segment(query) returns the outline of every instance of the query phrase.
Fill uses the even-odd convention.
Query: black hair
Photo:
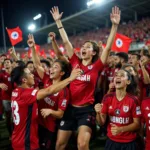
[[[68,63],[65,61],[58,59],[53,62],[55,63],[56,62],[60,64],[61,68],[61,69],[64,73],[64,74],[61,79],[62,80],[63,80],[69,77],[71,72],[71,67],[70,63]]]
[[[45,63],[47,67],[49,67],[50,69],[51,66],[49,61],[44,59],[40,60],[41,63]]]
[[[146,53],[146,54],[143,55],[149,58],[147,59],[150,59],[150,54]]]
[[[127,87],[126,91],[128,91],[126,92],[135,96],[139,96],[139,93],[140,95],[138,88],[139,90],[138,85],[138,83],[135,77],[129,73],[130,72],[124,69],[120,69],[126,72],[128,77],[128,79],[130,82],[130,83]]]
[[[93,63],[99,59],[99,52],[100,52],[98,44],[95,42],[90,40],[88,41],[83,42],[86,43],[88,42],[91,43],[93,47],[93,51],[97,52],[96,53],[93,57],[92,59],[92,63]]]
[[[2,63],[6,63],[4,62],[8,60],[11,62],[12,65],[13,61],[11,59],[7,58],[3,60],[5,61]]]
[[[26,67],[24,66],[19,66],[15,68],[14,68],[11,73],[11,81],[13,86],[15,82],[17,85],[21,85],[22,83],[22,79],[25,74],[25,72],[24,71]]]
[[[29,64],[33,64],[33,61],[28,61],[26,64],[26,68],[28,65]]]
[[[118,57],[123,59],[126,64],[128,61],[128,54],[123,52],[120,52],[116,54],[117,57],[118,55]]]
[[[134,54],[130,54],[137,57],[137,60],[140,60],[141,56],[141,55],[137,53],[132,53]]]
[[[18,65],[19,66],[25,66],[25,63],[21,60],[17,60],[16,62]]]
[[[125,68],[130,67],[134,68],[133,69],[136,73],[138,76],[138,72],[134,66],[130,64],[124,64],[121,69],[126,70]],[[129,72],[129,71],[128,70],[128,72]]]

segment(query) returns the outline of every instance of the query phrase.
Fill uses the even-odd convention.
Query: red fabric
[[[111,140],[122,143],[127,143],[132,141],[136,139],[137,132],[124,132],[114,136],[111,132],[111,124],[113,124],[119,127],[126,126],[132,123],[133,122],[133,118],[140,118],[141,116],[141,112],[140,107],[138,104],[138,99],[134,96],[127,94],[122,101],[118,101],[115,93],[112,93],[105,96],[102,102],[103,105],[101,113],[106,114],[109,116],[109,123],[107,129],[107,135]]]
[[[104,66],[100,59],[99,59],[94,63],[87,66],[84,66],[77,56],[74,54],[70,60],[70,62],[73,69],[77,64],[79,67],[83,72],[83,74],[75,80],[74,81],[70,83],[71,103],[73,105],[81,106],[82,105],[89,104],[93,104],[94,102],[94,93],[98,77],[99,72],[101,72]]]
[[[38,149],[39,148],[38,131],[38,112],[37,103],[36,99],[38,91],[34,89],[30,88],[26,89],[20,88],[16,88],[12,93],[12,111],[14,123],[14,129],[12,135],[12,146],[14,150]]]
[[[150,40],[147,40],[145,44],[146,45],[150,45]]]
[[[146,149],[144,150],[150,150],[150,98],[147,98],[143,100],[141,106],[142,115],[142,119],[143,123],[146,123]]]
[[[47,58],[46,54],[43,48],[40,52],[40,56],[44,58]]]
[[[23,40],[22,36],[22,32],[20,28],[18,27],[11,29],[6,29],[9,36],[9,40],[10,38],[11,43],[13,46],[22,41]]]
[[[125,36],[117,33],[113,44],[112,46],[112,50],[116,52],[123,52],[128,53],[130,45],[130,44],[132,41],[132,39]]]
[[[11,100],[11,94],[13,89],[11,88],[13,88],[11,82],[10,74],[9,74],[5,71],[1,71],[0,74],[0,83],[3,83],[7,85],[8,86],[8,90],[6,91],[2,90],[1,93],[2,94],[1,99],[4,100]]]
[[[55,56],[55,54],[53,50],[50,50],[49,53],[52,58],[56,57]]]
[[[50,95],[39,102],[38,109],[39,107],[39,124],[40,124],[49,130],[49,131],[54,132],[56,128],[56,118],[50,115],[51,116],[48,116],[45,120],[42,116],[40,110],[46,108],[54,110],[62,109],[61,110],[65,111],[69,102],[70,95],[69,92],[68,88],[64,88],[63,90],[59,91],[59,92],[52,95]],[[44,88],[47,88],[48,86],[52,85],[52,83],[50,79],[49,74],[48,76],[45,72],[42,82],[43,80],[44,85]]]

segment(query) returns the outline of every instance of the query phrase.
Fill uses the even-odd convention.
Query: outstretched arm
[[[41,79],[43,79],[44,75],[44,70],[41,64],[40,59],[37,53],[36,54],[35,43],[34,38],[32,34],[29,34],[28,37],[28,42],[27,40],[28,45],[32,50],[32,59],[34,64],[34,68],[35,67],[37,71],[39,76],[40,76]]]
[[[72,57],[74,53],[72,44],[71,43],[68,38],[68,36],[62,24],[61,19],[61,18],[63,14],[63,12],[61,13],[59,13],[59,11],[58,7],[53,7],[51,11],[50,11],[52,15],[54,20],[55,20],[57,26],[62,39],[65,46],[66,51],[67,49],[67,54],[70,59]]]
[[[12,48],[11,48],[8,50],[12,58],[16,61],[20,60],[19,59],[17,56],[16,52],[13,46]]]
[[[111,22],[112,22],[112,26],[110,34],[108,39],[107,42],[105,49],[104,49],[100,58],[104,65],[106,63],[108,56],[112,46],[113,42],[114,41],[118,26],[119,25],[121,12],[118,7],[117,8],[116,6],[112,8],[112,13],[110,14]]]
[[[66,57],[65,58],[62,52],[61,52],[58,45],[55,37],[56,37],[55,33],[54,32],[50,32],[49,35],[50,38],[52,42],[52,46],[56,55],[58,59],[63,60],[67,62],[69,61],[67,60]]]

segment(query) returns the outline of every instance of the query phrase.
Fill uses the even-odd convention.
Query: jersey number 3
[[[19,108],[18,103],[16,101],[12,101],[11,106],[12,107],[13,119],[14,124],[17,125],[20,123],[20,117],[18,112]]]

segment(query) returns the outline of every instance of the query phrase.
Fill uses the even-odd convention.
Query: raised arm
[[[61,52],[58,45],[55,37],[56,37],[56,34],[54,32],[50,32],[48,36],[49,36],[52,42],[52,46],[57,57],[57,58],[65,61],[68,62],[68,60],[66,58],[66,56],[65,58],[62,52]]]
[[[40,59],[37,53],[36,54],[35,45],[35,41],[33,35],[29,34],[28,37],[28,42],[27,40],[28,45],[32,50],[32,58],[34,66],[35,67],[37,71],[39,76],[40,76],[41,79],[43,79],[44,75],[44,69],[41,64]]]
[[[66,50],[67,50],[67,54],[70,59],[72,57],[74,53],[72,44],[71,43],[68,38],[68,36],[62,24],[61,19],[61,18],[63,14],[63,12],[61,13],[59,13],[59,11],[58,7],[53,7],[51,11],[50,11],[52,15],[54,20],[55,20],[56,24],[62,39]]]
[[[104,65],[106,63],[107,59],[113,43],[115,38],[118,27],[120,20],[121,11],[120,11],[118,7],[117,8],[116,6],[112,8],[112,14],[111,12],[110,17],[112,24],[112,26],[110,34],[108,39],[107,42],[105,49],[104,49],[100,58]]]

